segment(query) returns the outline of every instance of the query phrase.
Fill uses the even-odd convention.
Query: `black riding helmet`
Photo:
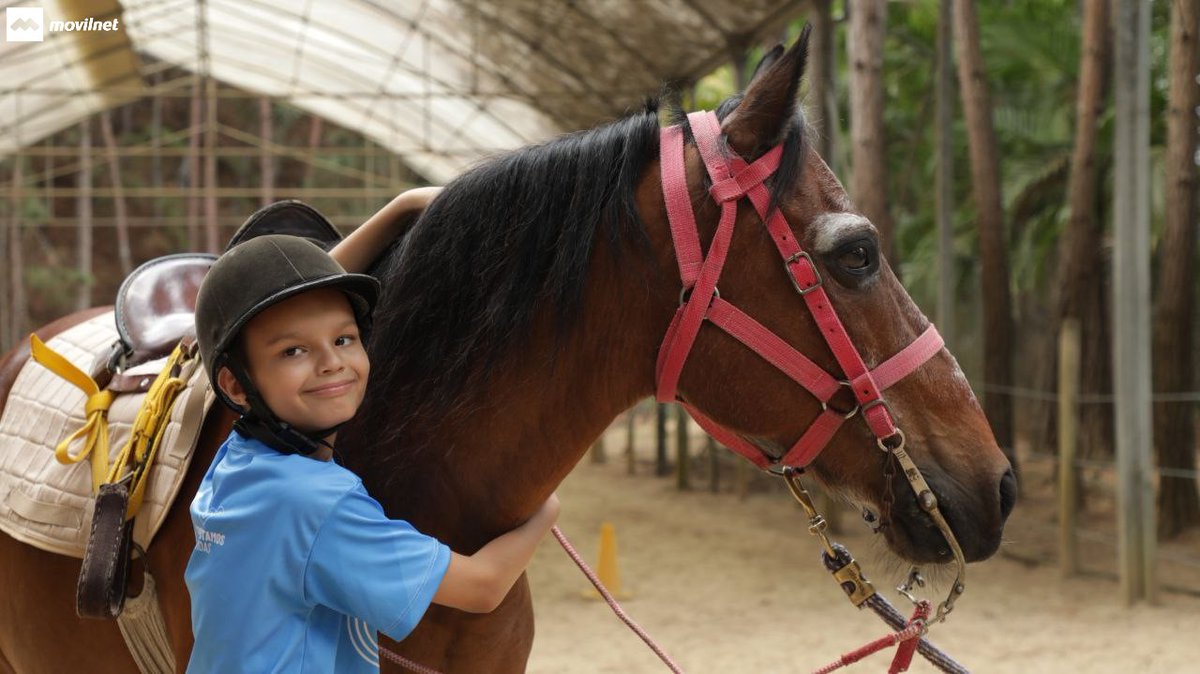
[[[336,428],[305,434],[280,421],[262,400],[240,359],[229,357],[240,331],[256,315],[271,306],[303,292],[323,288],[341,290],[349,300],[364,339],[370,328],[370,316],[378,297],[379,283],[374,277],[346,272],[331,256],[310,240],[291,235],[267,234],[235,244],[215,262],[201,285],[196,304],[196,329],[198,345],[211,385],[223,403],[243,415],[238,430],[253,436],[282,451],[309,453],[316,450]],[[228,367],[246,390],[250,409],[242,409],[218,387],[217,375],[222,367]]]

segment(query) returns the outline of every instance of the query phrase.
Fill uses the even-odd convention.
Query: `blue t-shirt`
[[[190,593],[194,642],[188,672],[378,672],[377,630],[399,640],[409,634],[426,611],[448,567],[451,552],[445,545],[416,531],[408,522],[387,518],[378,502],[367,494],[359,478],[338,464],[280,452],[233,432],[219,450],[190,507],[197,542],[184,576]]]

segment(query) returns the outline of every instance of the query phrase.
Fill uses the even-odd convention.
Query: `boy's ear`
[[[221,389],[232,401],[240,406],[244,409],[248,407],[246,391],[241,383],[228,367],[222,366],[218,372],[217,379],[218,385]]]

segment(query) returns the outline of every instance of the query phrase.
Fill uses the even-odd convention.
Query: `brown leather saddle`
[[[194,334],[194,313],[196,297],[203,278],[216,259],[215,255],[186,253],[164,256],[144,263],[128,276],[119,288],[115,305],[115,317],[119,338],[109,361],[109,370],[115,373],[151,360],[166,356],[183,337]]]

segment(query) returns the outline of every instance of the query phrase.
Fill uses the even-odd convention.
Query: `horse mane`
[[[442,416],[462,406],[479,404],[466,391],[480,391],[500,358],[530,333],[536,314],[551,310],[560,343],[582,310],[590,260],[599,236],[604,236],[619,255],[623,239],[635,250],[650,255],[649,240],[636,208],[636,187],[646,164],[658,156],[660,123],[657,100],[651,100],[640,110],[602,126],[565,135],[487,160],[450,182],[400,242],[392,246],[372,270],[384,285],[370,336],[372,370],[368,394],[357,416],[371,426],[371,445],[380,446],[398,438],[412,419],[429,415]],[[807,127],[799,111],[788,126],[780,169],[770,185],[774,201],[797,181]],[[723,119],[741,99],[734,95],[717,109]],[[685,115],[673,104],[667,116],[686,125]]]

